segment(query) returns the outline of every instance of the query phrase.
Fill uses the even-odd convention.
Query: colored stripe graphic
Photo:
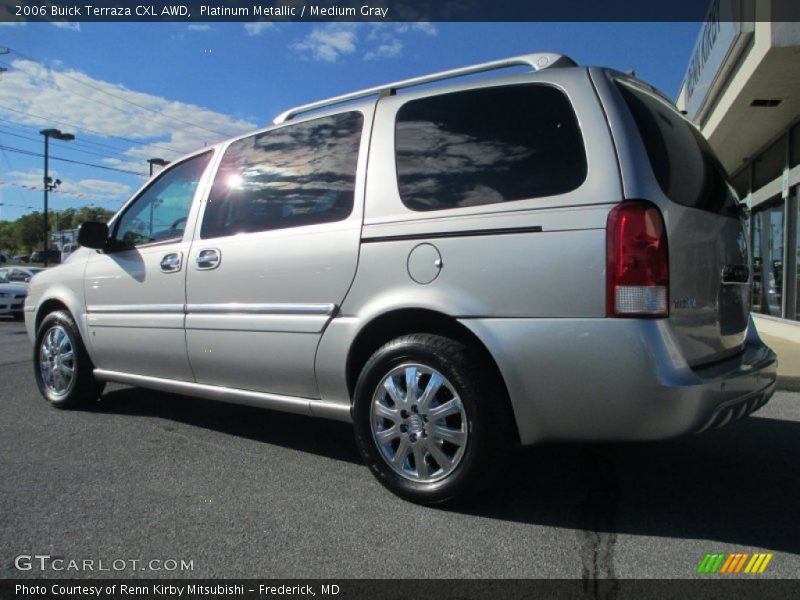
[[[722,567],[720,570],[720,573],[724,573],[728,572],[735,560],[738,555],[734,554],[729,554]]]
[[[741,552],[728,554],[722,553],[706,553],[697,568],[696,572],[700,574],[736,574],[743,573],[747,574],[764,573],[768,564],[773,559],[774,554],[770,553],[753,553]]]
[[[758,572],[763,573],[774,555],[771,553],[765,555],[765,557],[762,563]]]
[[[698,567],[696,571],[698,573],[704,573],[708,562],[709,562],[711,555],[712,554],[706,553],[703,559]]]
[[[732,566],[732,572],[739,573],[743,567],[746,560],[749,556],[749,553],[742,553],[741,557],[735,567],[735,571],[734,571]]]

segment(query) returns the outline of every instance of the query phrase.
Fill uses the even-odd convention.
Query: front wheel
[[[77,328],[70,314],[64,311],[58,311],[49,314],[43,319],[36,336],[33,359],[36,382],[41,393],[53,406],[60,408],[69,408],[95,401],[102,392],[104,385],[93,377],[93,366],[84,346]]]
[[[394,493],[411,501],[431,505],[455,501],[488,486],[502,467],[503,457],[515,444],[507,413],[506,391],[470,347],[451,339],[431,334],[414,334],[395,339],[380,348],[366,363],[357,382],[354,406],[354,420],[357,444],[366,463],[381,483]]]

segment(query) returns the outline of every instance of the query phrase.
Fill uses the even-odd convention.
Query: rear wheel
[[[38,330],[34,347],[34,371],[37,384],[42,395],[54,406],[60,408],[70,408],[97,400],[104,387],[104,383],[98,382],[93,375],[93,366],[84,346],[72,317],[66,311],[58,311],[49,314],[44,318]]]
[[[411,501],[432,505],[454,501],[489,485],[502,466],[502,458],[516,443],[507,413],[506,391],[468,346],[451,339],[429,334],[415,334],[398,338],[381,347],[368,361],[362,371],[356,387],[354,409],[356,440],[364,460],[381,483],[393,492]]]

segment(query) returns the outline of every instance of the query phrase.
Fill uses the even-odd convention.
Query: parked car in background
[[[9,257],[6,253],[2,252],[0,252],[0,264],[5,264],[9,262]]]
[[[48,263],[53,264],[59,264],[61,261],[61,252],[57,249],[46,250],[48,251],[39,250],[35,251],[30,257],[30,263],[42,263],[47,256]]]
[[[12,258],[13,262],[18,263],[29,263],[30,261],[30,256],[28,255],[17,255]]]
[[[4,280],[0,279],[0,315],[10,315],[20,321],[23,317],[23,312],[24,300],[27,294],[27,284],[23,283],[9,283]]]
[[[634,77],[607,68],[581,67],[559,54],[539,53],[406,80],[294,108],[278,116],[271,126],[201,150],[173,162],[141,188],[109,223],[83,223],[78,238],[82,246],[67,263],[34,277],[26,304],[26,328],[34,346],[34,375],[43,397],[57,408],[95,401],[108,381],[352,422],[361,456],[381,483],[404,498],[431,505],[469,496],[506,473],[508,453],[517,446],[552,441],[654,440],[714,429],[751,414],[771,399],[776,383],[776,356],[760,339],[750,316],[749,250],[740,204],[709,144],[663,93]],[[452,79],[521,64],[530,70],[494,78]]]
[[[28,283],[35,274],[44,270],[43,268],[37,267],[31,267],[12,266],[0,268],[0,280],[9,283]]]
[[[60,260],[62,263],[66,261],[69,256],[76,250],[80,247],[77,243],[66,243],[63,247],[61,251],[61,255]]]

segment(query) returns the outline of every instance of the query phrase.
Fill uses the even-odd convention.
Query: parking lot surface
[[[495,493],[456,510],[427,509],[402,501],[383,489],[361,463],[349,425],[119,386],[110,386],[99,404],[87,410],[59,411],[42,401],[33,380],[30,347],[21,323],[3,319],[0,332],[0,577],[256,577],[260,578],[345,577],[434,578],[539,577],[692,578],[705,553],[770,552],[775,554],[762,577],[796,577],[800,570],[800,538],[797,534],[797,505],[800,494],[800,394],[780,392],[758,414],[717,432],[660,443],[551,445],[526,450],[502,466],[502,485]],[[122,572],[89,570],[17,570],[14,557],[38,554],[78,561],[127,560]],[[152,560],[192,561],[192,570],[152,571],[142,567]]]

